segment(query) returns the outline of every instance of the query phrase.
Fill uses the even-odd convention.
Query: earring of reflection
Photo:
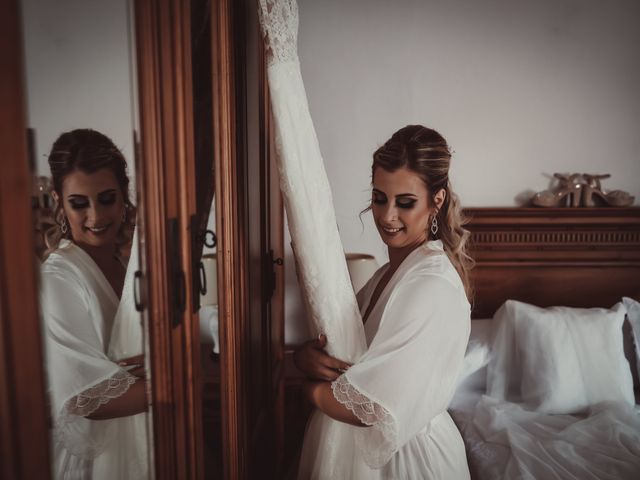
[[[126,207],[123,211],[122,218],[122,223],[126,223],[127,217],[127,210]]]
[[[63,235],[66,235],[68,231],[68,227],[67,220],[66,216],[63,215],[62,221],[60,226],[60,230]]]
[[[438,231],[439,226],[438,228],[437,216],[435,215],[434,215],[431,223],[430,230],[434,238],[435,238],[436,235]]]

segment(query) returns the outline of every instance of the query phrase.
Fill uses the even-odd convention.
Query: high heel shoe
[[[609,178],[611,174],[602,174],[598,175],[586,174],[582,175],[586,182],[583,188],[582,195],[582,204],[586,207],[592,207],[596,205],[596,200],[602,204],[617,207],[625,207],[633,204],[635,197],[624,191],[620,190],[615,190],[608,192],[602,190],[600,180]]]
[[[546,190],[536,193],[531,200],[534,205],[542,207],[551,207],[566,206],[567,200],[571,207],[579,207],[582,196],[582,176],[579,174],[571,174],[573,175],[554,173],[554,177],[559,180],[558,187],[554,190]]]

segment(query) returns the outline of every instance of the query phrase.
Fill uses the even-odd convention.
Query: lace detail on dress
[[[66,402],[64,408],[68,414],[76,415],[85,417],[91,414],[102,405],[107,403],[112,399],[117,398],[124,394],[138,378],[124,370],[120,370],[113,376],[89,388]]]
[[[54,433],[55,441],[61,443],[71,454],[86,458],[94,458],[102,452],[102,443],[90,435],[82,436],[82,441],[78,441],[78,430],[90,432],[90,426],[77,424],[91,420],[84,418],[96,411],[99,407],[120,396],[127,392],[131,385],[137,381],[137,377],[121,369],[112,376],[87,389],[66,401],[55,423]]]
[[[289,61],[293,61],[298,62],[297,47],[297,36],[299,20],[298,11],[296,0],[259,0],[259,16],[265,42],[265,48],[268,66]]]
[[[360,421],[372,428],[359,428],[356,432],[356,441],[366,463],[373,468],[382,468],[391,458],[397,449],[397,439],[398,435],[396,422],[391,413],[386,409],[377,403],[372,401],[353,386],[343,374],[331,384],[334,397],[356,415]]]

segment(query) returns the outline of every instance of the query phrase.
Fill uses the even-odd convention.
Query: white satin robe
[[[430,241],[417,248],[402,263],[380,295],[365,324],[365,330],[368,349],[362,358],[332,384],[334,395],[369,427],[357,427],[336,421],[318,411],[314,412],[307,426],[298,474],[298,479],[353,479],[364,480],[387,479],[437,479],[456,480],[469,478],[465,449],[460,433],[446,410],[455,390],[456,380],[461,370],[470,331],[470,308],[459,276],[446,255],[440,241]],[[380,268],[358,294],[359,306],[364,317],[375,288],[389,266]]]
[[[100,269],[86,252],[69,241],[62,241],[60,247],[48,257],[41,267],[41,305],[45,336],[45,357],[53,424],[53,477],[57,480],[62,479],[103,480],[117,478],[121,480],[147,478],[147,456],[140,457],[139,439],[132,435],[129,426],[132,420],[144,423],[145,413],[134,416],[108,420],[92,420],[85,418],[103,404],[125,393],[137,379],[108,357],[112,327],[119,304],[118,297]]]

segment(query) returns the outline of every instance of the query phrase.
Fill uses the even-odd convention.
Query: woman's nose
[[[87,218],[89,226],[99,226],[100,222],[103,218],[105,209],[98,205],[91,205],[87,210]]]
[[[385,209],[383,213],[383,218],[385,222],[392,222],[396,220],[397,220],[398,216],[397,208],[393,205],[388,205]]]

